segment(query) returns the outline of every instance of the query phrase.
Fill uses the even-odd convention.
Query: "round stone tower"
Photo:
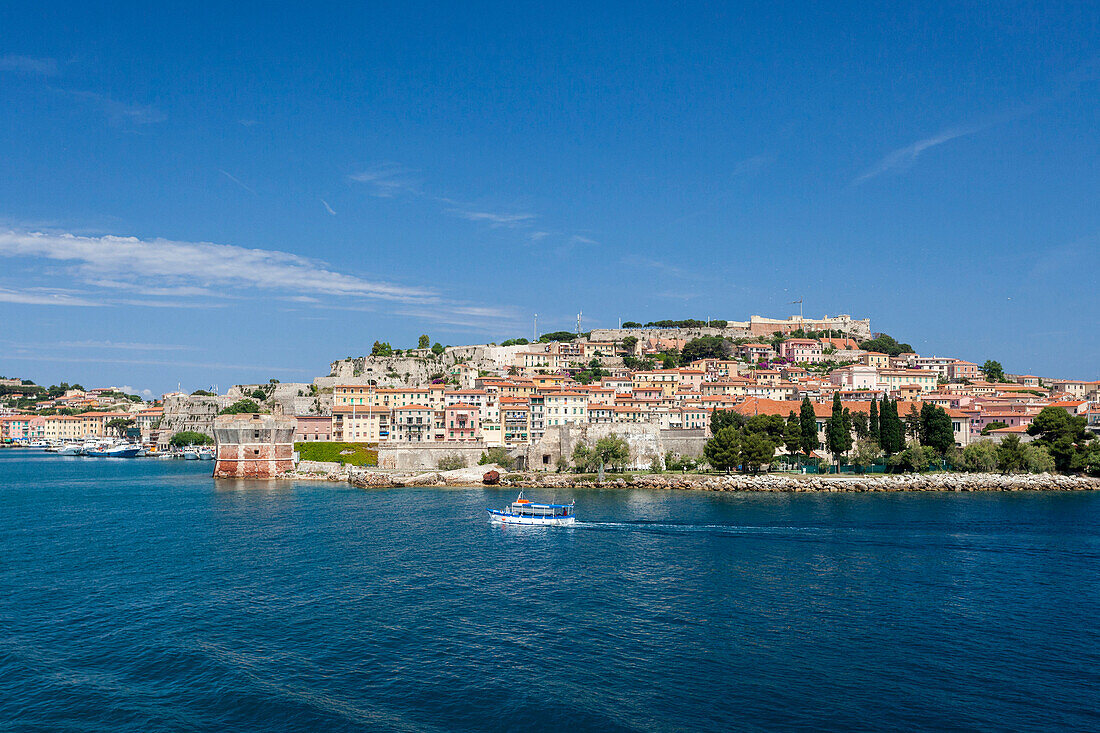
[[[215,478],[236,478],[259,479],[270,478],[293,469],[293,439],[297,423],[296,418],[262,414],[219,415],[214,422],[213,429],[216,446],[216,462],[213,474]]]

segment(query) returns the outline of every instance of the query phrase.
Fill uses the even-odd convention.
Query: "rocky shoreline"
[[[910,491],[937,492],[1020,491],[1069,491],[1100,490],[1100,478],[1043,474],[974,474],[952,473],[843,476],[789,475],[784,474],[738,475],[704,474],[637,474],[621,477],[610,475],[601,483],[589,477],[569,474],[525,472],[512,474],[496,468],[500,474],[499,486],[519,489],[530,488],[576,489],[583,488],[632,488],[670,490],[781,492],[791,493],[814,492],[887,492]],[[346,482],[360,488],[432,487],[482,486],[482,476],[494,466],[477,467],[444,472],[403,473],[354,468],[327,474],[294,472],[283,477],[289,479],[308,479]]]

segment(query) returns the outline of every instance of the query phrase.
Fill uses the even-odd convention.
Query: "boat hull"
[[[490,521],[494,523],[522,525],[567,526],[571,526],[575,524],[575,516],[555,517],[538,517],[522,516],[491,510],[487,510],[490,516]]]

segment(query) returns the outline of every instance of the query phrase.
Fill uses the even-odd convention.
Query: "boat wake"
[[[812,535],[835,532],[834,530],[814,527],[784,526],[768,526],[725,524],[703,524],[664,522],[643,520],[611,522],[585,521],[578,520],[574,526],[579,529],[603,530],[608,531],[620,530],[635,531],[647,531],[661,533],[696,533],[742,535],[773,534],[798,534]]]

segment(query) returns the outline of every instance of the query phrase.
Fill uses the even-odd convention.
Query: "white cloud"
[[[71,306],[82,307],[91,307],[103,305],[101,303],[92,301],[85,298],[73,295],[69,292],[42,288],[31,288],[20,290],[14,290],[0,287],[0,302],[33,305]]]
[[[416,194],[419,190],[419,184],[412,172],[402,166],[390,163],[378,165],[366,170],[348,176],[349,180],[353,182],[367,184],[371,194],[377,197],[388,198],[404,193]]]
[[[327,269],[323,264],[300,256],[275,250],[251,249],[223,244],[112,236],[90,237],[73,235],[8,231],[0,233],[0,257],[28,257],[73,263],[76,276],[86,281],[104,282],[105,278],[136,288],[180,287],[247,288],[302,294],[363,297],[405,302],[423,302],[436,298],[428,289],[367,280]],[[70,297],[68,304],[91,305]]]
[[[196,350],[196,347],[179,345],[129,342],[122,342],[87,340],[81,341],[68,341],[58,342],[50,345],[67,348],[81,348],[147,351],[189,351]]]
[[[87,104],[106,115],[114,122],[128,122],[141,125],[155,123],[163,121],[168,118],[163,112],[153,106],[133,103],[121,102],[99,92],[58,89],[60,93]]]
[[[505,214],[482,211],[472,211],[460,209],[450,209],[446,211],[469,221],[486,223],[493,227],[501,227],[516,228],[528,226],[537,218],[535,214],[525,213],[513,213]]]
[[[857,177],[853,182],[857,184],[892,170],[907,167],[913,163],[925,151],[953,140],[973,134],[987,128],[989,124],[958,128],[951,128],[931,137],[923,139],[893,151],[884,157],[880,161]]]
[[[51,58],[39,58],[16,55],[5,55],[0,57],[0,71],[10,71],[50,76],[57,74],[58,68],[56,60]]]
[[[320,200],[323,205],[325,209],[330,215],[335,216],[338,214],[330,205],[326,200],[322,198]]]
[[[258,195],[256,191],[226,171],[219,168],[219,172],[223,174],[224,176],[244,190],[254,195]]]

